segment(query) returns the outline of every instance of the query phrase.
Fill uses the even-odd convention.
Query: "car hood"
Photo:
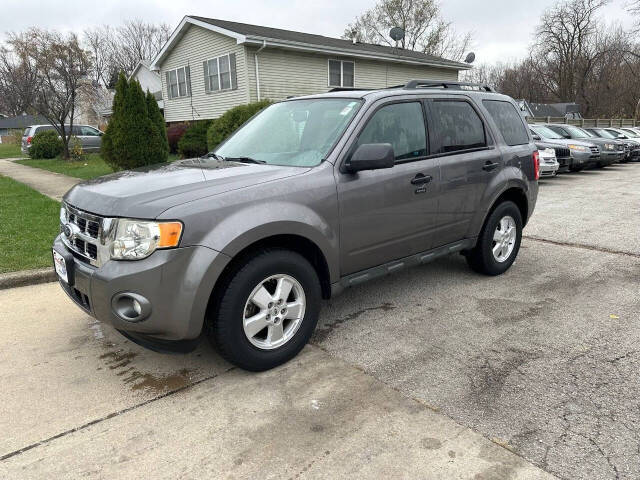
[[[63,200],[76,208],[101,216],[125,217],[153,219],[169,208],[201,198],[301,174],[309,170],[308,168],[242,163],[217,160],[212,158],[196,158],[132,170],[119,172],[78,184],[65,194]]]
[[[543,141],[535,141],[536,147],[540,150],[546,149],[548,148],[552,149],[559,148],[567,148],[567,144],[557,143],[559,142],[548,140],[550,141],[541,140]]]
[[[582,141],[583,140],[567,139],[548,139],[544,138],[542,141],[556,144],[565,146],[570,145],[577,145],[581,146],[590,147],[594,145],[594,143]]]

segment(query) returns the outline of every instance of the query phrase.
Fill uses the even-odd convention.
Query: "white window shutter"
[[[203,64],[204,81],[205,87],[205,93],[209,93],[210,91],[209,73],[208,70],[208,61],[204,61]]]
[[[187,91],[187,96],[191,96],[191,89],[190,68],[191,67],[187,66],[185,68],[185,72]]]
[[[232,89],[238,89],[237,80],[236,55],[235,52],[229,54],[230,64],[230,73],[231,83]]]
[[[165,73],[166,76],[167,95],[169,99],[172,99],[171,92],[170,79],[170,75],[168,71]]]

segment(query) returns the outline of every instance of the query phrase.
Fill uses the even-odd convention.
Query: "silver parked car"
[[[103,132],[89,125],[74,125],[72,128],[72,135],[77,137],[80,141],[83,149],[86,152],[99,152],[101,145],[101,138]],[[54,125],[35,125],[33,126],[26,127],[23,133],[21,145],[21,150],[23,154],[28,154],[32,140],[36,133],[38,133],[49,130],[55,130]],[[68,129],[70,125],[66,125],[65,128]]]

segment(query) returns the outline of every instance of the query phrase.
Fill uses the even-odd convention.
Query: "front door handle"
[[[423,185],[428,183],[432,181],[432,176],[428,175],[425,176],[424,174],[420,173],[418,173],[411,181],[412,186],[413,185]]]
[[[493,163],[489,161],[488,160],[482,168],[483,170],[487,171],[491,171],[498,167],[499,165],[499,163]]]

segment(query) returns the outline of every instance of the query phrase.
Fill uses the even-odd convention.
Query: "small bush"
[[[46,130],[48,131],[39,132],[34,135],[29,151],[29,155],[33,158],[42,159],[40,158],[49,159],[54,158],[61,154],[63,150],[63,145],[62,141],[59,137],[57,131],[53,130]]]
[[[195,122],[188,127],[178,142],[178,151],[183,158],[190,158],[203,156],[208,152],[207,145],[207,131],[212,121],[210,120],[204,120]]]
[[[170,152],[174,154],[178,153],[178,143],[184,134],[187,129],[189,125],[186,123],[181,123],[175,124],[167,128],[167,134]]]
[[[84,159],[84,152],[81,141],[78,137],[74,135],[69,140],[69,150],[70,158],[74,161],[78,162]]]
[[[270,105],[273,103],[267,99],[262,101],[244,105],[240,105],[230,109],[217,119],[213,121],[207,132],[207,145],[209,151],[213,150],[223,141],[249,119],[258,112]]]
[[[21,145],[23,131],[19,129],[13,129],[9,131],[9,136],[5,138],[7,143],[15,145]]]

